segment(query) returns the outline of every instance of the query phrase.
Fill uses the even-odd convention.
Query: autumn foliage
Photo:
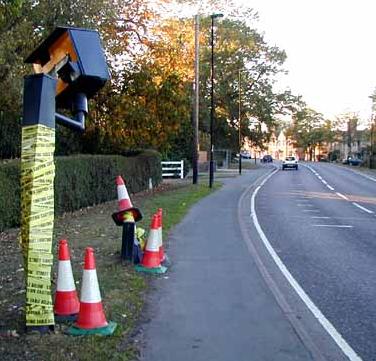
[[[192,16],[184,17],[182,9],[189,9],[190,1],[180,1],[178,5],[172,6],[169,0],[154,2],[139,0],[106,0],[60,1],[55,0],[17,1],[0,3],[0,86],[8,91],[0,100],[0,157],[17,157],[19,150],[19,120],[22,105],[21,101],[22,77],[33,71],[22,62],[33,48],[52,31],[56,25],[64,25],[97,28],[100,32],[113,79],[90,103],[89,112],[85,134],[78,136],[65,129],[58,129],[57,149],[59,154],[70,154],[75,152],[122,154],[139,149],[152,148],[162,153],[164,157],[190,158],[192,153],[192,125],[194,66],[194,21]],[[296,98],[289,92],[275,93],[272,86],[276,75],[282,72],[286,54],[276,47],[271,47],[264,41],[263,36],[249,25],[256,19],[254,10],[245,8],[240,9],[224,1],[206,1],[207,6],[215,5],[217,9],[226,11],[226,16],[215,25],[216,76],[215,92],[216,96],[216,147],[224,147],[237,151],[238,147],[239,113],[239,91],[241,91],[241,130],[244,136],[262,143],[269,134],[261,134],[259,128],[251,129],[248,124],[256,119],[272,130],[278,115],[293,108]],[[210,100],[210,13],[200,15],[200,139],[204,139],[209,130]],[[242,75],[240,83],[238,77],[239,69]],[[205,149],[205,142],[200,146]]]

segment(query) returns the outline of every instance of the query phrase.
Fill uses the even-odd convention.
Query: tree
[[[115,0],[84,0],[80,1],[64,0],[59,1],[55,0],[14,0],[0,2],[0,85],[2,89],[7,89],[0,98],[1,126],[0,156],[5,157],[19,156],[20,140],[20,133],[19,120],[21,116],[21,98],[23,83],[23,76],[32,73],[31,67],[22,62],[38,44],[58,25],[72,26],[99,29],[110,63],[111,72],[115,75],[115,69],[119,64],[115,61],[125,54],[137,53],[141,43],[146,41],[145,29],[152,20],[154,14],[147,2],[140,0],[130,0],[126,2]],[[56,141],[62,141],[62,145],[56,144],[60,150],[67,149],[66,142],[77,148],[72,142],[73,137],[67,130],[60,130],[60,135]]]
[[[321,145],[324,141],[325,136],[324,125],[324,120],[323,115],[310,108],[305,106],[293,114],[293,121],[291,127],[287,130],[287,135],[293,139],[294,145],[297,148],[301,148],[304,153],[308,153],[309,159],[310,161],[314,160],[315,156],[315,151],[316,145]]]

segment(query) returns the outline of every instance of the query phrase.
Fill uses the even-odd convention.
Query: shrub
[[[67,157],[55,157],[56,168],[55,185],[55,214],[59,215],[65,212],[70,212],[88,206],[115,199],[117,197],[115,183],[116,176],[121,175],[126,182],[128,193],[134,193],[147,189],[150,177],[154,186],[161,182],[161,176],[160,157],[158,153],[150,150],[133,157],[126,157],[118,155],[78,155]],[[14,227],[19,225],[20,217],[20,162],[15,160],[0,164],[0,232],[6,228]]]

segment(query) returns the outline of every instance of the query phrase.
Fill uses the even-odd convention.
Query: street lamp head
[[[211,17],[212,19],[221,17],[225,16],[221,13],[215,13],[217,14],[212,14]]]

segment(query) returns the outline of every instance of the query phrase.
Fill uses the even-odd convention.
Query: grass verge
[[[148,289],[148,276],[136,273],[131,264],[124,264],[120,261],[121,227],[116,227],[110,216],[117,209],[117,202],[108,202],[95,207],[90,207],[58,218],[55,222],[55,239],[67,238],[71,252],[71,263],[78,290],[82,274],[83,257],[85,248],[90,245],[95,251],[99,283],[107,320],[117,322],[118,326],[113,336],[109,337],[90,336],[82,337],[73,337],[65,335],[68,324],[57,324],[54,333],[46,335],[24,333],[24,304],[25,294],[21,252],[18,246],[17,239],[18,230],[0,233],[0,301],[0,310],[2,317],[0,324],[0,353],[3,361],[14,360],[132,360],[137,357],[137,342],[132,336],[141,315],[144,302],[144,296]],[[163,229],[165,240],[170,229],[182,219],[192,205],[212,191],[205,185],[171,184],[162,186],[151,192],[140,193],[132,196],[132,203],[143,211],[144,218],[138,225],[148,231],[151,215],[159,208],[164,208]],[[56,263],[55,259],[53,284],[56,280]],[[57,255],[57,245],[54,244],[54,254]],[[215,183],[213,190],[218,188],[219,184]]]

